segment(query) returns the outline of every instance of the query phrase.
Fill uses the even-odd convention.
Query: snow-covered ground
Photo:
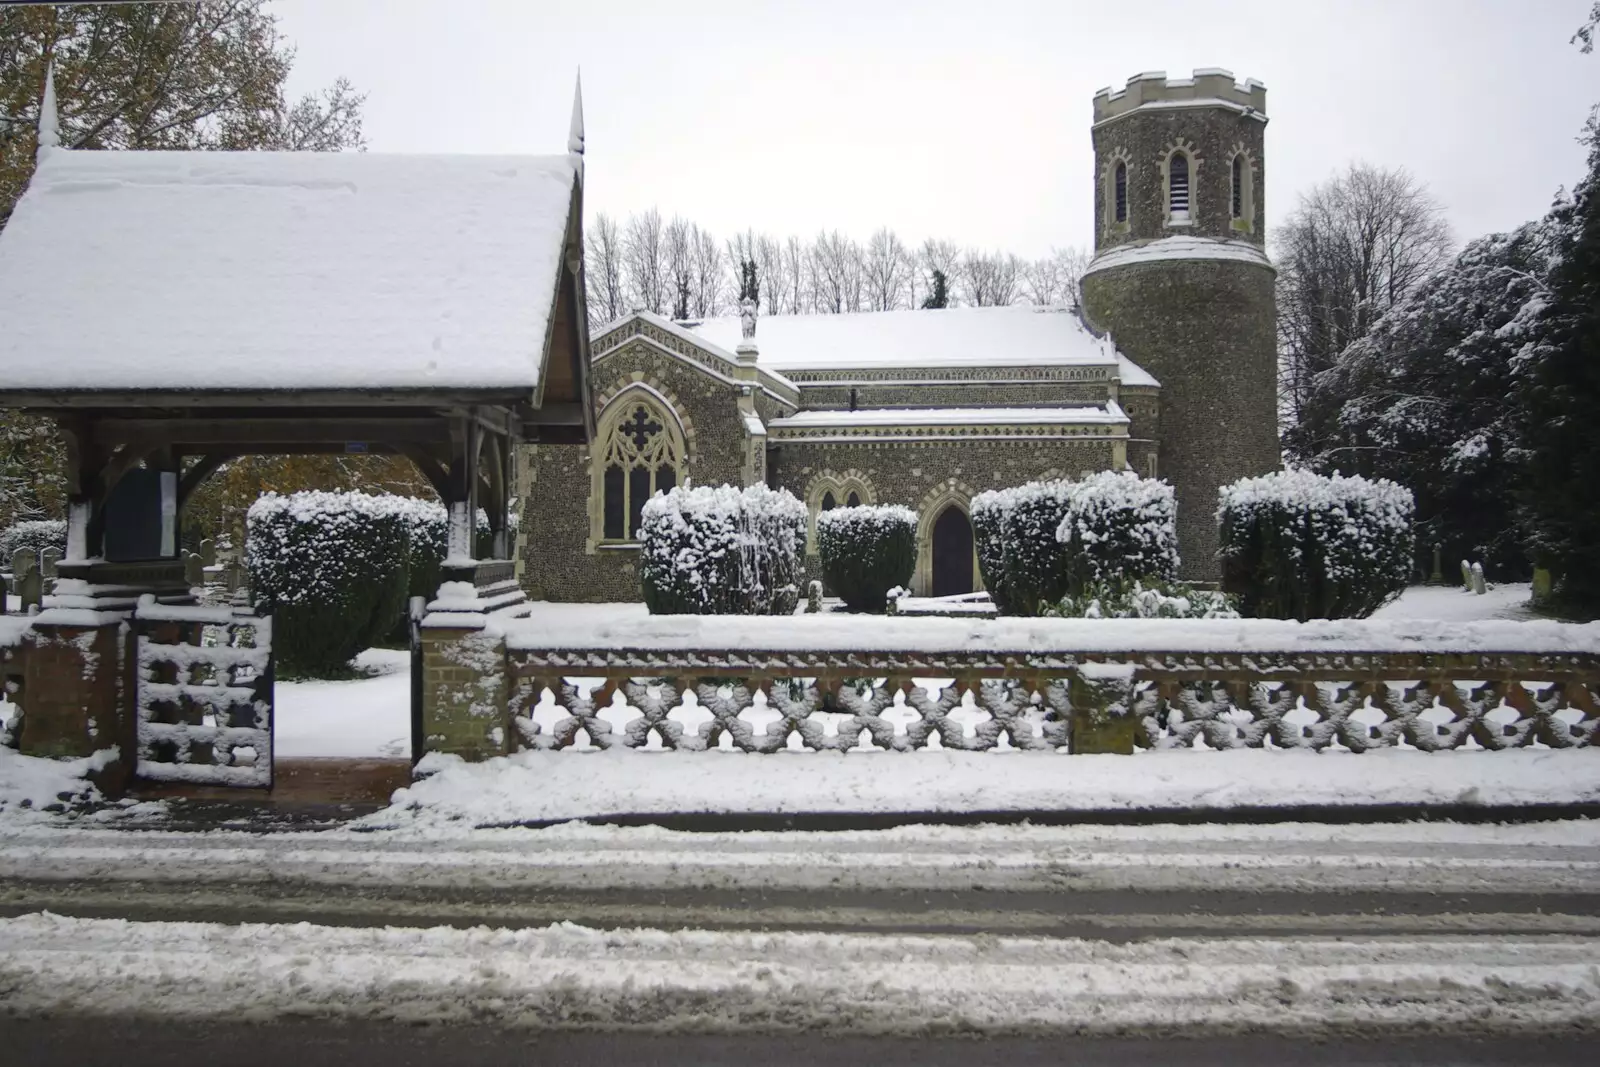
[[[1100,1033],[1356,1029],[1447,1026],[1453,1031],[1582,1027],[1600,1006],[1599,939],[1481,935],[1423,939],[1160,939],[1123,944],[1071,938],[630,930],[597,930],[566,923],[526,930],[361,928],[296,925],[181,923],[66,918],[45,913],[0,920],[0,979],[11,1013],[149,1014],[253,1020],[293,1015],[347,1019],[495,1023],[534,1028],[616,1028],[700,1033],[825,1028],[831,1033],[1013,1032],[1052,1029]]]
[[[372,648],[358,655],[354,666],[368,676],[357,680],[280,682],[275,687],[275,755],[280,758],[319,757],[408,757],[411,751],[410,686],[410,652],[403,650]]]
[[[939,812],[1228,808],[1302,805],[1350,808],[1379,805],[1513,805],[1600,802],[1600,757],[1588,750],[1447,751],[1384,750],[1365,753],[1264,750],[1146,752],[1131,756],[1002,751],[979,753],[948,751],[820,753],[657,752],[615,749],[608,751],[529,751],[476,764],[436,754],[419,769],[438,772],[395,794],[393,807],[370,818],[375,826],[452,820],[477,825],[587,818],[630,813],[705,812]]]
[[[1396,600],[1378,609],[1371,618],[1390,621],[1407,620],[1474,621],[1499,619],[1526,620],[1538,618],[1529,606],[1531,587],[1529,583],[1507,583],[1490,586],[1486,594],[1478,595],[1460,587],[1419,585],[1410,587]]]

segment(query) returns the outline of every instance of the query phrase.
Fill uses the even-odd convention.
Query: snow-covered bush
[[[29,520],[16,523],[0,531],[0,567],[9,568],[14,553],[23,549],[32,549],[38,557],[47,549],[53,547],[64,554],[67,540],[67,523],[63,520]]]
[[[1064,480],[1031,482],[1014,488],[982,492],[972,499],[970,507],[979,565],[984,584],[1001,615],[1037,615],[1042,605],[1058,602],[1067,592],[1067,548],[1056,541],[1055,532],[1068,512],[1071,483]]]
[[[972,515],[980,568],[985,584],[1001,615],[1035,615],[1094,584],[1114,580],[1169,580],[1176,576],[1178,562],[1175,520],[1175,497],[1170,485],[1124,473],[1102,472],[1082,480],[1034,482],[1016,488],[982,493],[972,500]]]
[[[1234,598],[1222,593],[1196,589],[1184,583],[1114,579],[1091,584],[1046,610],[1044,614],[1055,617],[1096,618],[1239,618]]]
[[[889,590],[909,585],[915,568],[917,517],[910,509],[898,506],[860,506],[831,509],[817,516],[817,540],[825,581],[851,611],[884,612]]]
[[[1171,581],[1176,577],[1180,561],[1177,548],[1175,492],[1167,483],[1126,472],[1103,471],[1071,484],[1070,507],[1056,530],[1056,539],[1068,548],[1069,592],[1076,595],[1089,586],[1119,580]]]
[[[402,498],[374,496],[357,492],[343,493],[308,491],[285,496],[269,492],[256,501],[247,512],[246,561],[257,603],[274,614],[274,642],[277,659],[287,673],[315,676],[339,676],[351,658],[391,631],[403,608],[407,591],[409,526]]]
[[[1282,471],[1225,485],[1218,496],[1223,589],[1238,596],[1245,616],[1293,619],[1366,617],[1405,588],[1412,568],[1414,502],[1410,491],[1388,480],[1319,475],[1306,471]]]
[[[675,488],[644,503],[640,532],[640,574],[643,597],[650,611],[657,614],[713,614],[780,615],[793,613],[798,602],[807,515],[804,504],[788,492],[758,484],[741,490],[732,486]]]

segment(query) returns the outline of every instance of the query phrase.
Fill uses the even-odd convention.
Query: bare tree
[[[789,314],[802,314],[810,309],[810,297],[805,287],[808,274],[806,250],[797,236],[790,235],[782,247],[782,272],[784,276],[784,290],[788,303],[785,309]]]
[[[787,309],[792,313],[793,309],[785,302],[789,287],[789,281],[783,269],[783,246],[770,235],[763,234],[755,241],[752,258],[756,265],[757,278],[767,306],[766,313],[770,315],[783,314]]]
[[[630,216],[624,231],[625,275],[631,303],[660,315],[667,305],[668,268],[663,227],[659,212],[653,208],[648,211]]]
[[[1089,253],[1076,247],[1056,248],[1048,256],[1023,265],[1020,286],[1022,296],[1035,305],[1077,307],[1080,303],[1081,278],[1091,258]]]
[[[1347,397],[1326,395],[1317,382],[1349,344],[1369,334],[1375,322],[1448,262],[1453,244],[1439,204],[1425,186],[1404,171],[1357,163],[1302,195],[1296,208],[1278,229],[1275,250],[1280,361],[1280,417],[1285,423],[1285,446],[1302,460],[1325,451],[1339,435],[1337,419]]]
[[[964,300],[976,307],[1007,305],[1015,301],[1019,292],[1019,282],[1023,271],[1021,260],[1013,254],[997,252],[988,254],[972,249],[961,259],[957,275]]]
[[[689,319],[691,298],[695,279],[694,265],[695,227],[680,216],[675,216],[665,230],[665,254],[667,266],[667,279],[672,305],[672,317],[677,320]]]
[[[592,328],[621,318],[627,309],[623,277],[625,255],[621,233],[615,220],[605,213],[599,213],[587,229],[585,236],[587,299]]]
[[[725,283],[724,271],[725,263],[721,246],[709,231],[702,230],[696,225],[693,229],[692,260],[694,280],[690,312],[697,318],[715,317],[721,310]]]
[[[905,297],[909,273],[906,249],[899,237],[887,228],[880,228],[869,240],[865,250],[864,271],[867,309],[875,311],[893,310],[901,306],[901,301]]]

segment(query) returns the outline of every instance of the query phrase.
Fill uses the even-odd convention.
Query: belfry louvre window
[[[1126,164],[1119,161],[1114,168],[1114,220],[1119,223],[1126,222],[1128,215],[1127,192],[1127,171]]]
[[[1169,213],[1172,220],[1185,221],[1189,219],[1190,203],[1190,178],[1188,157],[1182,152],[1174,152],[1169,161]]]
[[[649,405],[638,404],[616,424],[606,443],[603,480],[603,537],[609,541],[637,540],[643,505],[655,491],[669,491],[678,484],[678,470],[683,460],[667,430],[666,419]]]
[[[1232,178],[1231,205],[1232,217],[1236,219],[1244,218],[1244,187],[1243,158],[1242,154],[1236,154],[1232,161]]]

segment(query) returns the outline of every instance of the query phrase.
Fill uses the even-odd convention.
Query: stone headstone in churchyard
[[[1433,563],[1432,572],[1428,581],[1429,585],[1443,585],[1444,581],[1442,573],[1442,546],[1436,542],[1433,546]]]
[[[199,556],[203,567],[211,567],[217,563],[215,542],[210,538],[201,540],[199,548]]]
[[[204,570],[201,554],[190,552],[184,554],[184,569],[186,585],[192,589],[203,588],[205,579]]]
[[[43,577],[47,579],[53,579],[56,575],[56,564],[62,555],[59,549],[52,547],[44,549],[40,559],[40,570]]]
[[[1532,579],[1531,598],[1535,605],[1549,600],[1553,592],[1553,576],[1549,568],[1534,568]]]
[[[812,580],[807,586],[807,613],[820,613],[822,604],[822,583],[818,580]]]
[[[30,563],[28,570],[17,578],[17,592],[22,612],[29,613],[37,610],[42,606],[43,588],[43,576],[38,567]]]
[[[1469,592],[1473,589],[1472,570],[1471,564],[1468,561],[1463,559],[1460,564],[1463,583],[1464,588]]]
[[[1471,569],[1471,574],[1472,580],[1471,587],[1473,592],[1478,595],[1485,595],[1487,591],[1486,583],[1483,569],[1481,563],[1473,563]]]
[[[19,580],[27,573],[35,569],[37,562],[37,555],[33,549],[24,548],[16,550],[13,554],[11,562],[11,569],[15,580]]]

